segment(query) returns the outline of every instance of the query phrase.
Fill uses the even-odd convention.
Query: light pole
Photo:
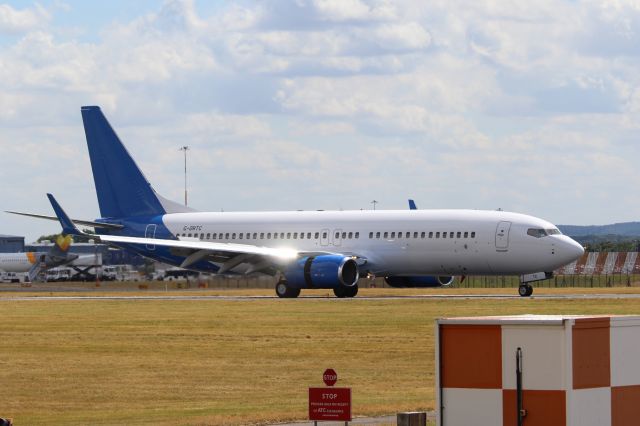
[[[190,148],[187,146],[183,146],[178,150],[184,152],[184,203],[186,207],[187,205],[187,152]]]

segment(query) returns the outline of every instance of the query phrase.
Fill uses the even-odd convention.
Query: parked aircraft
[[[29,281],[34,281],[40,273],[50,268],[70,263],[77,259],[79,255],[68,253],[72,240],[70,235],[65,236],[59,235],[54,244],[48,252],[32,252],[10,253],[0,253],[0,271],[7,272],[28,272]]]
[[[532,295],[532,282],[549,278],[554,270],[579,258],[585,250],[577,242],[562,234],[554,224],[532,216],[502,211],[461,210],[337,211],[255,212],[198,212],[168,200],[156,193],[97,106],[85,106],[81,110],[101,216],[94,221],[71,220],[52,196],[48,195],[56,216],[21,214],[59,220],[67,234],[80,234],[75,224],[93,225],[101,241],[136,251],[142,255],[173,265],[205,272],[247,274],[257,272],[279,275],[276,292],[279,297],[297,297],[302,289],[331,288],[337,297],[352,297],[357,295],[359,276],[384,276],[389,284],[396,287],[431,287],[451,284],[454,275],[521,275],[519,295]]]

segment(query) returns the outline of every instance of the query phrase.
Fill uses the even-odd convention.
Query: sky
[[[155,189],[165,197],[179,201],[184,198],[183,155],[179,148],[187,144],[189,206],[207,211],[371,209],[376,199],[378,209],[407,209],[407,198],[415,199],[419,208],[501,209],[531,214],[558,224],[586,225],[639,220],[640,200],[634,185],[640,181],[640,3],[636,1],[566,1],[278,0],[242,1],[151,0],[95,2],[57,0],[0,2],[0,209],[52,214],[45,193],[52,192],[72,218],[91,219],[99,216],[80,112],[81,105],[99,105]],[[0,214],[0,234],[25,235],[28,241],[60,230],[56,223]]]

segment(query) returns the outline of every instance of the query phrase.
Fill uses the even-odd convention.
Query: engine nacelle
[[[391,276],[389,277],[385,277],[385,281],[389,286],[397,288],[423,288],[447,286],[453,283],[455,277],[451,276]]]
[[[294,288],[321,288],[325,289],[332,288],[336,288],[342,286],[351,287],[357,284],[359,277],[359,272],[357,262],[352,258],[339,255],[321,255],[303,258],[290,265],[284,272],[288,286]]]

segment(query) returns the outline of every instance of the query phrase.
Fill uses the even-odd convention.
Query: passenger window
[[[454,232],[450,232],[450,233],[449,237],[452,238],[454,238]]]
[[[339,239],[340,235],[338,232],[336,232],[334,237],[336,240]]]
[[[309,231],[307,234],[307,239],[311,239],[311,234]]]
[[[293,234],[293,239],[297,239],[298,233],[297,232]]]
[[[300,239],[304,239],[305,237],[305,233],[300,233]]]
[[[418,237],[418,232],[414,232],[414,238],[417,239]],[[424,232],[422,237],[424,238]]]
[[[229,233],[225,233],[225,239],[228,240],[229,238]]]
[[[211,236],[211,234],[209,233],[206,234],[206,239],[209,240]]]
[[[273,236],[274,239],[278,239],[278,233],[274,233]]]
[[[192,237],[192,234],[190,233],[189,232],[188,237]]]
[[[403,235],[403,233],[402,232],[398,232],[398,239],[401,239]]]
[[[327,232],[323,232],[322,237],[324,239],[326,239],[328,237],[328,233]]]
[[[352,239],[353,238],[353,234],[354,233],[350,232],[348,234],[348,239]]]
[[[284,239],[284,235],[286,235],[284,233],[280,233],[280,239]]]
[[[447,232],[443,232],[442,234],[442,238],[447,238]]]
[[[260,238],[261,240],[264,239],[264,233],[260,233]]]
[[[464,234],[464,238],[468,238],[468,231],[465,231]]]
[[[267,233],[267,239],[271,239],[271,233]]]
[[[212,235],[212,239],[214,240],[217,239],[217,233],[213,233]]]
[[[369,239],[372,239],[373,237],[373,232],[369,232]]]
[[[436,232],[435,237],[436,239],[440,238],[440,232]]]
[[[287,233],[287,239],[291,239],[291,233]]]
[[[204,233],[201,233],[200,236],[200,240],[203,240],[204,238]]]
[[[476,234],[475,231],[473,232],[471,232],[471,238],[475,238]]]
[[[315,234],[315,239],[318,239],[319,238],[319,234],[317,231]],[[326,238],[326,234],[323,234],[323,238]]]
[[[346,232],[343,232],[342,235],[342,239],[346,239],[346,234],[347,236]]]
[[[232,239],[236,239],[236,233],[232,233]]]
[[[253,239],[256,240],[258,235],[257,233],[253,233]]]
[[[385,239],[388,238],[388,232],[384,232],[384,237]]]
[[[433,236],[433,232],[429,232],[429,238],[432,238]]]
[[[391,239],[394,239],[395,237],[395,232],[391,232]]]
[[[243,233],[240,233],[239,235],[239,239],[243,239]]]
[[[376,232],[376,238],[378,238],[379,240],[380,236],[380,232]]]
[[[359,232],[356,232],[355,235],[355,239],[359,239]]]
[[[461,238],[461,233],[459,230],[457,233],[457,238]]]

